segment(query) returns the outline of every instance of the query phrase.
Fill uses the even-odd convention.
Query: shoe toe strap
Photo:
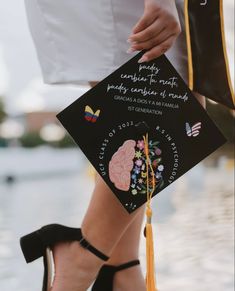
[[[135,266],[141,263],[140,262],[139,260],[134,260],[123,264],[122,264],[118,266],[116,266],[116,271],[118,271],[123,270],[129,268],[133,266]]]

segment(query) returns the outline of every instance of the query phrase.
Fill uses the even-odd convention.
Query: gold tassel
[[[188,1],[190,0],[185,0],[184,3],[184,8],[185,22],[186,40],[187,49],[188,59],[188,81],[189,87],[192,91],[193,90],[194,84],[194,73],[193,68],[192,49],[191,43],[190,26],[189,20]]]
[[[146,219],[147,219],[145,228],[146,242],[146,283],[147,291],[157,291],[155,273],[154,252],[153,234],[151,220],[152,216],[151,201],[152,196],[154,192],[155,186],[155,179],[154,172],[149,156],[149,151],[148,134],[145,134],[147,135],[142,138],[144,138],[145,150],[146,159],[147,179],[147,192],[146,215]],[[149,168],[150,168],[152,175],[152,189],[150,192],[149,189]]]

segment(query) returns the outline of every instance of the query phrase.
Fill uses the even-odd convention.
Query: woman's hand
[[[175,0],[145,0],[145,4],[144,13],[133,29],[128,41],[132,45],[127,52],[132,52],[140,50],[147,50],[147,51],[138,62],[145,62],[149,61],[158,57],[167,51],[173,44],[177,37],[181,31],[180,24],[176,7]]]

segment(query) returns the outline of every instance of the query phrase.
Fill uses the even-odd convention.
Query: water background
[[[224,146],[195,167],[153,199],[155,249],[158,286],[160,291],[171,291],[175,290],[188,291],[229,291],[233,291],[234,253],[234,237],[233,226],[234,210],[233,206],[234,178],[233,152],[231,148]],[[4,166],[0,170],[0,291],[41,291],[42,267],[41,259],[29,265],[25,263],[19,247],[19,237],[47,223],[57,222],[79,227],[90,199],[93,186],[93,182],[87,162],[77,149],[57,150],[45,147],[29,150],[17,148],[0,150],[0,161]],[[141,240],[140,257],[142,268],[145,273],[145,240],[143,236]],[[16,179],[14,183],[5,183],[7,175],[9,181],[9,175],[13,175]]]

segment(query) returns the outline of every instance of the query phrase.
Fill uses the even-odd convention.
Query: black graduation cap
[[[209,117],[204,109],[196,99],[175,69],[164,55],[148,63],[137,63],[144,52],[140,52],[110,75],[100,82],[57,115],[60,121],[119,200],[125,209],[131,213],[147,201],[146,195],[147,187],[153,191],[153,197],[227,141]],[[149,167],[146,163],[146,142],[148,147]]]
[[[229,66],[226,47],[223,8],[223,0],[215,0],[211,1],[207,0],[185,0],[186,35],[187,39],[189,72],[189,86],[191,90],[194,90],[207,97],[232,109],[235,109],[235,101],[234,92],[230,75]]]

